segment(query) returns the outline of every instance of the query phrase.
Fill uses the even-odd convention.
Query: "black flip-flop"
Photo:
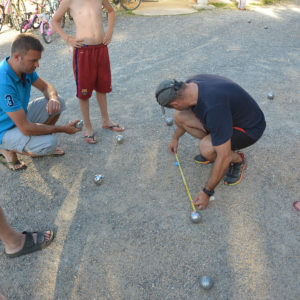
[[[84,133],[84,137],[87,143],[90,144],[94,144],[98,143],[98,141],[94,134],[90,136],[89,137],[85,131]]]
[[[48,241],[45,240],[44,236],[44,232],[27,232],[25,231],[21,233],[26,235],[25,236],[25,240],[23,248],[19,251],[17,253],[9,254],[5,252],[4,253],[7,257],[12,258],[18,257],[27,254],[44,249],[50,245],[54,238],[54,232],[50,230],[50,236]],[[34,233],[38,234],[37,235],[37,239],[35,244],[34,240],[32,235]]]

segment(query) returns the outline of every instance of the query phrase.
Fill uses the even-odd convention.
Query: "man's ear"
[[[177,109],[178,107],[178,100],[177,99],[172,101],[171,106],[172,108]]]
[[[12,55],[14,60],[19,61],[21,60],[21,55],[17,52],[16,52]]]

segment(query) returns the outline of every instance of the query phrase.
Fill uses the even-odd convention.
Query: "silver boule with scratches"
[[[213,281],[211,277],[209,276],[203,276],[201,279],[200,284],[203,289],[207,290],[211,289],[213,285]]]
[[[165,121],[168,126],[172,126],[173,124],[173,118],[169,117],[168,118],[167,117]]]
[[[94,178],[94,183],[97,185],[101,185],[103,183],[104,177],[104,176],[100,174],[96,174]]]
[[[116,137],[116,141],[118,144],[122,144],[124,142],[124,138],[123,135],[117,135]]]
[[[268,93],[268,97],[267,95],[268,99],[273,100],[274,98],[274,94],[275,93],[272,92]]]
[[[194,210],[191,214],[190,218],[192,222],[193,223],[197,224],[198,223],[201,221],[201,217],[199,213],[196,211],[194,213]]]
[[[78,128],[83,128],[84,124],[84,122],[85,121],[81,120],[80,121],[76,123],[75,127]]]

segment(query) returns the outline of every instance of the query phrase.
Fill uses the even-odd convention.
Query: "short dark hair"
[[[12,55],[17,52],[21,54],[21,55],[25,55],[29,50],[34,50],[42,52],[44,48],[39,39],[32,34],[26,33],[22,33],[17,36],[12,44],[11,49],[11,55]]]

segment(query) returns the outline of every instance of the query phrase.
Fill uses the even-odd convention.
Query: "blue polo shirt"
[[[17,111],[23,108],[26,114],[30,97],[31,85],[39,78],[35,70],[32,74],[22,73],[22,79],[20,79],[6,61],[10,58],[6,57],[0,64],[0,144],[1,144],[3,136],[7,130],[8,130],[16,126],[14,123],[8,116],[7,112]]]

